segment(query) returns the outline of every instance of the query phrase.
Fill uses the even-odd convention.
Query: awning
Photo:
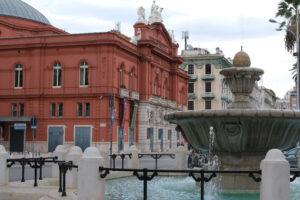
[[[0,122],[30,122],[32,117],[31,116],[27,117],[29,116],[25,116],[21,117],[0,117]]]

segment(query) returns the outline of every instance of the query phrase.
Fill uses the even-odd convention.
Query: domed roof
[[[243,51],[242,47],[241,46],[241,51],[237,53],[234,57],[233,62],[233,66],[238,67],[249,67],[251,64],[250,58],[247,53]]]
[[[26,3],[20,0],[0,0],[0,15],[10,16],[20,18],[29,20],[37,22],[48,25],[50,25],[50,23],[46,17],[44,15],[34,8]]]

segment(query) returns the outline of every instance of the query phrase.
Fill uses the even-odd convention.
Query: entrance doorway
[[[64,127],[48,127],[48,152],[53,152],[58,145],[63,145],[63,139],[64,131]]]
[[[75,127],[75,146],[79,146],[82,149],[83,153],[85,149],[89,147],[90,147],[91,143],[91,127]]]
[[[120,128],[119,126],[118,139],[118,152],[121,152],[124,148],[124,128]]]
[[[25,130],[15,130],[14,127],[10,127],[10,140],[9,138],[10,145],[10,149],[9,147],[10,152],[23,152],[24,150],[24,140]]]
[[[163,141],[164,143],[163,138],[163,129],[159,129],[158,132],[159,130],[158,135],[159,133],[158,137],[160,141],[160,144],[161,152],[165,151],[164,150]]]

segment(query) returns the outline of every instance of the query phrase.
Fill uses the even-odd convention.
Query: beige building
[[[192,48],[189,44],[189,48],[187,50],[183,50],[181,56],[184,60],[184,62],[181,66],[181,68],[188,72],[188,73],[191,78],[188,84],[188,110],[218,109],[226,109],[228,104],[233,101],[231,92],[225,83],[224,85],[223,76],[219,73],[221,69],[232,67],[231,61],[225,58],[222,52],[219,48],[216,48],[216,53],[212,54],[206,49],[198,48]]]

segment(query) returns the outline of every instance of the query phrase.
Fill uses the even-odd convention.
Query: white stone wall
[[[173,112],[180,110],[175,107],[176,103],[169,100],[166,100],[158,97],[152,96],[149,100],[145,101],[145,100],[140,101],[139,106],[139,115],[138,122],[139,120],[138,133],[138,141],[139,141],[137,145],[139,150],[143,152],[150,152],[150,139],[147,139],[147,128],[153,128],[154,138],[154,145],[153,152],[161,152],[161,142],[158,138],[158,133],[159,129],[163,129],[163,152],[167,152],[174,151],[177,146],[177,133],[175,129],[176,125],[170,123],[164,120],[164,115]],[[172,149],[169,149],[168,130],[172,130]]]

